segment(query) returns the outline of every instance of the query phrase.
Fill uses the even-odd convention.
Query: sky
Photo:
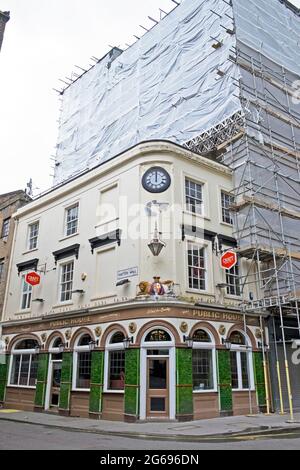
[[[58,95],[52,88],[61,88],[62,84],[58,79],[63,79],[77,69],[75,65],[85,67],[93,63],[90,59],[93,55],[100,58],[109,51],[110,46],[125,47],[125,43],[132,44],[135,40],[134,35],[140,36],[143,32],[139,25],[147,27],[153,24],[148,16],[159,19],[159,8],[169,12],[176,4],[170,0],[0,0],[0,11],[11,11],[11,20],[7,25],[0,57],[0,194],[18,189],[25,189],[27,183],[32,177],[34,195],[52,186],[53,162],[50,156],[54,156],[58,130],[59,102]],[[300,7],[300,0],[293,0],[293,3]]]

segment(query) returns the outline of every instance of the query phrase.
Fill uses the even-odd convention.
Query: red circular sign
[[[40,284],[41,277],[40,276],[40,275],[34,272],[31,272],[26,275],[25,281],[32,286],[35,286]]]
[[[223,269],[227,269],[229,270],[233,268],[237,263],[238,262],[238,258],[236,252],[232,251],[227,251],[229,252],[224,253],[221,258],[221,266]]]

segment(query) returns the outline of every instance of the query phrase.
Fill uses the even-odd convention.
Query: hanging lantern
[[[157,225],[156,225],[154,233],[154,237],[152,241],[148,244],[148,246],[150,250],[155,257],[159,256],[162,250],[166,245],[165,243],[160,240]]]

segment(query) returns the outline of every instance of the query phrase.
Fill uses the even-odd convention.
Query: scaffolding
[[[230,208],[233,214],[236,238],[243,271],[240,276],[241,291],[245,300],[241,304],[241,311],[245,316],[251,314],[261,317],[267,313],[279,322],[281,334],[274,342],[278,386],[280,399],[280,412],[284,413],[282,378],[281,367],[285,370],[290,417],[294,421],[294,408],[287,345],[286,332],[292,328],[286,325],[286,318],[294,318],[296,322],[293,334],[295,339],[300,338],[300,188],[300,104],[295,103],[293,83],[300,79],[296,74],[261,53],[240,41],[237,34],[237,43],[229,59],[239,67],[240,78],[236,85],[243,110],[228,118],[221,124],[186,143],[186,147],[196,152],[209,154],[232,168],[234,176],[233,204]],[[283,347],[284,364],[280,364],[278,353],[279,344]],[[266,391],[267,412],[271,408],[267,384]],[[264,367],[266,367],[266,347],[262,345]],[[265,336],[261,325],[263,344]],[[265,369],[265,378],[267,383],[267,375]],[[252,406],[250,397],[250,411]]]

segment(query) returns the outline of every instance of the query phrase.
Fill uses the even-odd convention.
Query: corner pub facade
[[[15,213],[16,228],[1,326],[5,353],[0,360],[0,403],[4,408],[53,413],[69,416],[132,422],[157,419],[186,421],[224,416],[257,413],[265,407],[266,398],[261,341],[265,331],[258,317],[243,317],[240,312],[242,298],[237,276],[247,267],[246,260],[240,259],[237,266],[229,271],[220,268],[220,253],[236,246],[229,206],[231,202],[232,174],[227,167],[166,141],[154,141],[140,144],[113,159],[51,190]],[[33,287],[25,281],[28,272],[40,275],[40,283]]]

